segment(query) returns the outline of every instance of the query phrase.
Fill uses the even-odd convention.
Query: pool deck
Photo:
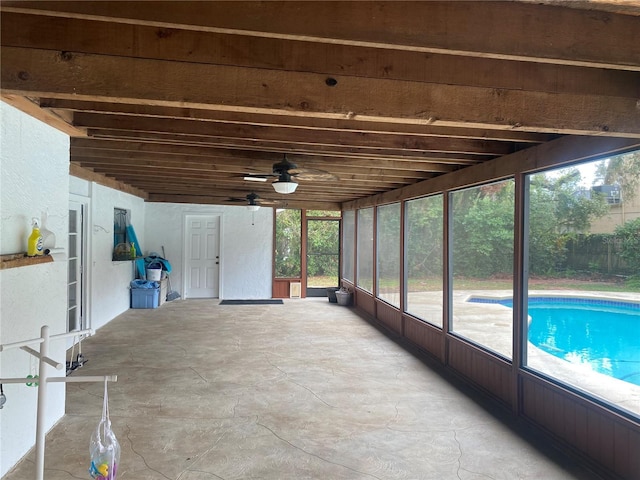
[[[456,334],[480,344],[501,355],[510,359],[512,355],[512,308],[498,304],[469,302],[468,299],[473,296],[491,299],[511,298],[513,292],[505,290],[456,290],[453,294],[453,311],[452,318],[453,328]],[[636,415],[640,415],[640,386],[593,371],[589,365],[571,363],[547,353],[528,342],[528,365],[531,369],[542,372],[559,380],[568,383]],[[616,301],[640,303],[640,293],[607,292],[567,290],[531,290],[529,296],[549,296],[606,299]],[[414,311],[424,312],[424,316],[430,315],[436,319],[441,311],[442,293],[438,292],[410,293],[410,305]]]

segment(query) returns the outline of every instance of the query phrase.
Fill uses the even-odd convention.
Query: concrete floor
[[[131,310],[115,319],[82,345],[89,362],[73,375],[118,374],[118,382],[109,385],[111,420],[122,449],[118,480],[301,479],[494,479],[599,479],[543,443],[516,434],[521,429],[509,425],[509,417],[479,404],[351,310],[317,298],[285,301],[285,305],[221,306],[214,300],[176,300],[153,310]],[[67,384],[67,414],[47,436],[46,480],[88,479],[89,438],[101,415],[103,384]],[[36,478],[33,451],[4,479],[29,480]]]

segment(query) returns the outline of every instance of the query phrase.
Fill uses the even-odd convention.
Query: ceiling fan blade
[[[297,168],[289,170],[289,173],[297,179],[301,180],[312,181],[338,181],[339,177],[327,171],[318,169],[308,168]]]
[[[310,181],[338,181],[339,177],[325,170],[310,168],[302,168],[287,159],[286,154],[281,161],[272,165],[272,173],[258,173],[249,171],[242,175],[244,180],[249,181],[257,181],[264,182],[271,177],[277,177],[282,181],[291,181],[289,176],[294,176],[296,179]]]
[[[257,203],[262,206],[273,206],[280,205],[284,202],[280,201],[274,200],[265,200],[261,199],[256,202]]]
[[[262,182],[266,182],[271,175],[267,176],[268,175],[261,175],[253,174],[249,175],[245,174],[246,175],[242,175],[242,176],[245,181]]]

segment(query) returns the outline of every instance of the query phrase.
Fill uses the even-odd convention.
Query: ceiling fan
[[[262,199],[259,195],[254,192],[246,195],[245,198],[234,197],[230,197],[226,200],[229,202],[236,203],[246,203],[247,208],[251,211],[256,211],[262,206],[271,206],[279,204],[281,202],[269,200]]]
[[[263,174],[255,174],[251,173],[244,175],[244,180],[266,182],[268,177],[278,177],[272,184],[276,192],[282,194],[289,194],[294,192],[299,184],[294,180],[321,181],[335,181],[340,179],[333,174],[323,170],[307,168],[302,168],[288,160],[285,154],[280,162],[273,164],[271,173]]]

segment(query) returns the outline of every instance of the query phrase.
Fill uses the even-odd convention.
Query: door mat
[[[277,304],[283,304],[282,299],[251,299],[247,300],[222,300],[219,305],[254,305]]]

